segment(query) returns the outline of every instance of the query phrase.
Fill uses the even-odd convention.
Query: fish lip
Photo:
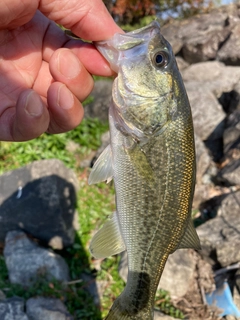
[[[160,24],[155,20],[148,25],[140,29],[125,33],[115,33],[113,37],[107,40],[93,42],[93,44],[96,48],[104,57],[108,61],[110,65],[112,70],[118,73],[120,68],[119,66],[120,62],[119,59],[124,53],[124,52],[137,46],[144,43],[147,44],[153,36],[155,32],[156,33],[160,32]]]

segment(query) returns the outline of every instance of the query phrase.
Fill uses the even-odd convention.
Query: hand
[[[47,131],[51,133],[58,133],[70,130],[79,124],[83,116],[83,109],[81,103],[89,94],[93,87],[93,80],[91,74],[106,76],[112,75],[112,71],[108,64],[91,44],[70,38],[53,22],[59,23],[83,39],[92,41],[105,40],[117,32],[122,32],[120,28],[115,24],[101,0],[64,0],[60,1],[48,0],[1,0],[0,5],[0,140],[13,141],[22,141],[32,139]]]

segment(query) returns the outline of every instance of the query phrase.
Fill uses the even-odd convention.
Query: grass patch
[[[108,123],[103,123],[97,119],[84,119],[79,126],[73,130],[66,133],[54,135],[45,133],[33,140],[26,142],[0,142],[0,174],[5,172],[20,167],[37,160],[57,158],[65,163],[66,166],[78,170],[77,165],[77,156],[82,155],[90,150],[97,150],[101,143],[101,135],[108,130]],[[79,146],[76,150],[75,153],[69,152],[67,147],[70,141],[75,143]]]

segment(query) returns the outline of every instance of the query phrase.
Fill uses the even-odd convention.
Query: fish
[[[154,301],[157,288],[168,256],[178,249],[189,248],[200,250],[200,242],[191,218],[191,212],[195,181],[195,150],[193,124],[190,106],[186,92],[171,46],[161,33],[159,23],[155,20],[145,27],[123,34],[116,34],[109,40],[96,42],[96,47],[117,74],[112,86],[112,102],[109,109],[110,143],[96,161],[89,176],[89,184],[114,180],[116,209],[112,216],[93,237],[90,244],[90,253],[98,259],[121,253],[127,249],[128,261],[128,274],[126,286],[120,296],[116,298],[105,320],[115,319],[149,320],[154,318]]]

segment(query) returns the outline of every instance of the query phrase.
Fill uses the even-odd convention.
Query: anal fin
[[[90,246],[89,248],[91,253],[95,258],[99,259],[103,258],[120,253],[126,249],[125,246],[120,230],[120,229],[116,212],[115,211],[112,218],[107,221],[100,230],[96,233],[91,241]]]

